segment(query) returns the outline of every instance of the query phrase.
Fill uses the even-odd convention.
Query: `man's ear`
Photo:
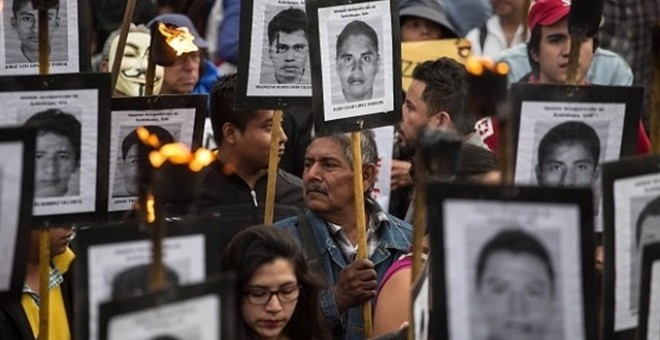
[[[533,60],[534,61],[538,63],[539,63],[539,58],[538,56],[539,54],[537,50],[532,50],[531,52],[531,56]]]
[[[601,168],[600,164],[596,164],[593,175],[593,181],[595,182],[599,177],[600,176]]]
[[[431,115],[427,123],[427,127],[432,128],[451,128],[453,125],[450,114],[445,111],[440,111]]]
[[[542,176],[541,169],[541,165],[540,163],[535,166],[535,172],[537,180],[537,183],[540,184],[541,180],[541,174]]]
[[[235,144],[236,138],[235,133],[236,135],[237,130],[235,126],[231,123],[228,122],[223,124],[222,128],[222,132],[223,138],[227,143],[231,144]]]
[[[370,190],[374,184],[376,180],[378,172],[378,170],[376,164],[372,163],[367,163],[362,166],[363,186],[363,191],[366,192]]]
[[[16,29],[17,25],[16,19],[13,15],[10,19],[11,26],[15,29]]]
[[[58,27],[59,27],[60,23],[60,20],[59,13],[58,13],[55,20],[55,26]]]

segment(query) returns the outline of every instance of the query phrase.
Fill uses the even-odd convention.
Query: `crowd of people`
[[[361,307],[368,302],[374,306],[373,336],[387,336],[408,325],[413,257],[411,253],[414,185],[414,157],[421,131],[432,129],[452,131],[462,138],[462,152],[454,182],[493,186],[503,181],[493,144],[499,134],[483,135],[476,129],[483,117],[471,111],[466,67],[447,57],[421,63],[414,71],[402,105],[402,119],[396,128],[395,157],[392,161],[390,207],[381,207],[370,195],[376,181],[379,165],[377,144],[370,130],[361,134],[364,208],[367,230],[367,258],[358,258],[353,156],[349,134],[314,135],[311,108],[285,109],[278,149],[280,163],[276,178],[274,226],[262,226],[274,111],[235,109],[241,0],[138,0],[113,97],[144,96],[150,27],[155,21],[189,29],[199,50],[179,55],[171,66],[156,67],[155,94],[208,94],[209,121],[219,156],[206,168],[195,205],[199,214],[230,209],[241,213],[236,223],[245,227],[222,253],[221,268],[237,272],[236,313],[241,320],[236,339],[364,339],[365,332]],[[565,85],[571,37],[568,26],[570,0],[535,0],[524,23],[524,0],[400,0],[399,7],[401,42],[466,37],[471,43],[473,54],[509,63],[509,83]],[[478,257],[477,294],[493,339],[543,339],[543,322],[550,297],[555,293],[554,267],[545,245],[515,225],[491,238]],[[650,153],[651,145],[649,138],[651,46],[648,36],[660,19],[659,3],[637,1],[636,9],[646,17],[627,16],[616,18],[638,28],[629,45],[617,43],[617,30],[585,38],[580,43],[576,84],[584,86],[611,85],[621,86],[644,85],[645,103],[638,128],[637,154]],[[599,178],[601,142],[591,126],[581,122],[567,122],[556,126],[541,138],[534,172],[540,186],[593,188]],[[69,179],[79,171],[81,135],[79,120],[71,114],[54,109],[36,113],[24,126],[38,126],[35,198],[72,195]],[[355,19],[337,35],[335,63],[344,102],[370,100],[380,58],[378,35],[368,23]],[[304,10],[291,7],[275,15],[267,25],[267,48],[273,74],[262,74],[262,82],[282,84],[310,83],[309,46]],[[50,339],[71,339],[72,324],[70,265],[75,257],[67,246],[74,234],[70,227],[51,228]],[[33,232],[22,299],[16,303],[0,305],[0,339],[35,339],[38,334],[39,293],[37,233]],[[126,1],[91,1],[90,44],[96,71],[110,72],[119,40],[119,27]],[[513,331],[500,315],[511,312],[501,308],[503,297],[496,292],[513,266],[534,272],[536,281],[533,311],[527,329]],[[121,143],[122,172],[126,194],[136,194],[136,133],[132,133]],[[30,1],[13,1],[11,27],[20,34],[37,19]],[[607,1],[603,29],[615,27],[608,20],[624,1]],[[660,242],[660,224],[648,225],[646,236]],[[26,43],[21,47],[23,57],[36,61],[35,47]],[[513,294],[532,294],[525,282],[516,282]],[[59,26],[59,9],[52,9],[51,32]],[[658,222],[658,199],[646,213]],[[432,248],[427,234],[424,242],[425,254]],[[527,247],[510,248],[511,243]]]

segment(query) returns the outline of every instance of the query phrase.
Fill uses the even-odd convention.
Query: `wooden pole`
[[[127,6],[125,10],[120,32],[118,44],[111,70],[111,91],[114,91],[117,81],[119,70],[123,56],[125,48],[128,33],[129,29],[132,19],[136,3],[136,0],[128,0]]]
[[[161,290],[165,287],[165,276],[163,263],[162,259],[163,255],[163,242],[165,231],[165,218],[164,220],[161,197],[154,197],[155,223],[151,225],[152,250],[152,263],[149,274],[149,288],[150,292],[155,292]]]
[[[580,47],[582,39],[577,35],[572,34],[571,37],[571,41],[569,55],[568,65],[567,70],[566,85],[577,85],[577,73],[579,58],[580,51]]]
[[[48,229],[44,229],[40,231],[39,244],[39,294],[40,298],[39,317],[39,327],[38,340],[48,340],[49,336],[49,292],[50,270],[50,233]],[[48,10],[44,2],[40,1],[38,5],[38,28],[39,50],[39,71],[40,75],[49,75],[49,55],[50,51],[49,34],[49,25]]]
[[[40,298],[39,317],[39,327],[38,340],[47,340],[49,337],[48,331],[49,325],[49,291],[50,269],[50,233],[48,229],[44,229],[40,231],[39,245],[40,253],[39,271],[39,294]]]
[[[357,259],[368,259],[368,255],[365,211],[363,177],[362,170],[361,131],[351,132],[351,145],[353,157],[354,185],[355,206],[356,218],[356,224],[358,240],[358,246]],[[372,326],[371,303],[372,302],[368,301],[363,304],[363,314],[364,334],[365,338],[370,338],[372,334]]]
[[[280,134],[282,123],[282,110],[275,110],[273,116],[272,122],[271,139],[268,168],[267,188],[266,197],[264,217],[264,224],[269,225],[273,224],[275,202],[276,184],[278,168],[278,162],[279,158],[278,155],[280,138]]]
[[[149,96],[153,95],[155,78],[155,72],[156,66],[155,62],[150,53],[148,59],[145,88],[145,96]],[[150,52],[152,51],[151,46],[150,48]]]
[[[413,261],[411,281],[411,287],[413,287],[423,267],[422,261],[423,245],[423,241],[426,223],[426,192],[425,188],[426,178],[426,172],[421,150],[418,150],[415,162],[415,192],[413,210],[413,242],[412,247]],[[411,295],[409,310],[409,323],[407,335],[407,340],[414,340],[414,297],[410,291],[405,293]]]

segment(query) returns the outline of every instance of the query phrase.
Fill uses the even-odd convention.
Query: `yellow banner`
[[[416,66],[428,60],[434,60],[443,57],[449,57],[464,65],[471,53],[471,43],[466,39],[444,39],[442,40],[432,40],[416,42],[403,42],[401,46],[402,64],[402,83],[403,89],[407,90],[411,83],[413,71]]]

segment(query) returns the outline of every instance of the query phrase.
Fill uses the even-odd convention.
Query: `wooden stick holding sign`
[[[660,62],[656,59],[654,63],[652,77],[651,96],[650,111],[651,131],[652,151],[656,154],[660,154]],[[655,32],[654,36],[655,40],[653,44],[653,55],[657,56],[660,55],[660,21],[654,27]]]
[[[362,158],[361,131],[351,132],[351,146],[353,158],[354,188],[356,218],[357,240],[357,259],[369,259],[366,225],[364,193],[362,170]],[[365,338],[370,338],[372,334],[372,324],[371,301],[366,301],[362,306],[364,329],[364,334]],[[362,126],[361,122],[358,123]]]
[[[571,38],[566,80],[566,85],[577,85],[577,70],[579,65],[580,51],[581,44],[584,40],[597,34],[602,15],[603,7],[604,3],[603,0],[573,0],[571,3],[568,26]]]
[[[40,231],[39,244],[39,295],[40,299],[39,314],[39,329],[38,340],[47,340],[49,337],[48,333],[49,325],[49,297],[50,265],[51,261],[50,256],[50,233],[48,227]],[[53,1],[39,0],[36,5],[38,12],[38,28],[39,50],[39,75],[49,75],[49,54],[50,50],[49,35],[49,20],[48,9],[59,5],[59,1]]]
[[[273,224],[275,202],[276,184],[278,169],[279,152],[280,132],[282,124],[282,110],[275,110],[273,115],[272,122],[271,139],[268,170],[267,185],[264,219],[264,224],[269,225]]]
[[[111,91],[114,91],[117,82],[119,70],[124,53],[128,35],[128,33],[131,23],[136,3],[136,0],[128,0],[127,6],[125,10],[120,32],[118,44],[117,49],[115,53],[114,60],[111,71]]]

